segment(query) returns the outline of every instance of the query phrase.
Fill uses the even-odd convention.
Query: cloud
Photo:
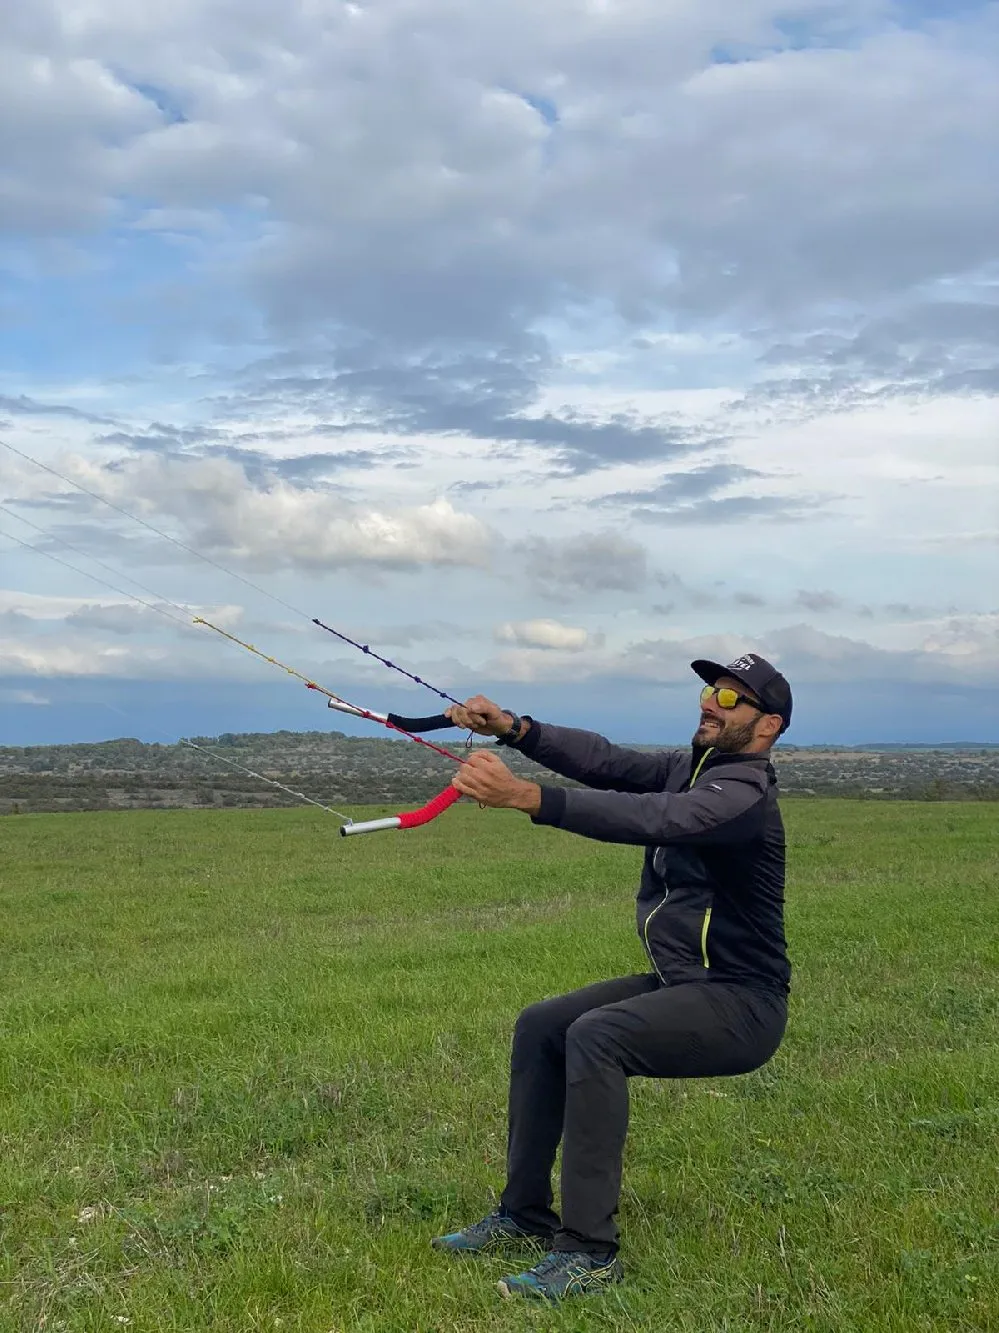
[[[458,352],[447,348],[421,352],[399,352],[370,338],[329,349],[324,357],[306,354],[298,365],[289,355],[249,364],[234,380],[234,391],[215,400],[218,409],[237,412],[306,409],[320,417],[336,413],[341,421],[316,426],[317,433],[394,432],[401,435],[456,434],[517,450],[540,449],[550,456],[550,466],[561,475],[580,475],[612,464],[689,455],[714,441],[697,423],[627,411],[584,413],[570,404],[542,411],[536,410],[540,382],[555,370],[555,362],[545,344],[533,333],[517,345]]]
[[[437,643],[446,639],[474,637],[479,631],[469,625],[439,620],[404,624],[358,624],[353,622],[338,627],[356,642],[381,649],[387,647],[408,647],[425,643]]]
[[[32,706],[46,706],[50,705],[51,700],[47,697],[30,690],[11,688],[0,688],[0,704],[6,704]]]
[[[844,604],[843,598],[834,592],[815,590],[799,590],[795,598],[796,604],[814,613],[819,613],[841,609]]]
[[[908,539],[913,544],[930,549],[939,548],[969,547],[982,546],[986,547],[999,545],[999,527],[977,530],[967,530],[951,534],[921,534],[909,535]]]
[[[159,629],[157,611],[174,618],[178,613],[170,603],[152,603],[148,607],[130,604],[88,604],[70,613],[63,622],[67,627],[106,632],[123,636]]]
[[[120,430],[98,437],[98,444],[122,446],[138,453],[151,453],[167,459],[222,458],[237,464],[256,485],[264,485],[273,478],[280,478],[300,486],[317,486],[332,477],[415,457],[412,450],[402,447],[373,449],[329,448],[325,450],[279,456],[272,451],[286,441],[297,441],[304,436],[322,436],[326,432],[318,424],[298,431],[275,429],[243,432],[208,426],[182,427],[156,422],[143,431],[133,432]],[[269,448],[248,448],[249,443],[266,444]]]
[[[712,314],[741,303],[768,315],[815,301],[896,290],[991,258],[994,196],[978,177],[979,164],[995,140],[997,97],[986,53],[992,34],[988,17],[955,31],[950,43],[900,28],[807,50],[774,50],[776,6],[751,6],[742,14],[647,6],[627,15],[564,3],[546,21],[514,5],[497,33],[495,58],[527,39],[526,62],[559,88],[557,123],[548,126],[520,99],[490,87],[483,63],[482,22],[452,24],[444,49],[463,54],[468,77],[462,85],[419,63],[406,125],[390,95],[356,140],[327,152],[307,190],[282,199],[295,238],[260,275],[286,319],[336,308],[341,319],[398,337],[400,332],[419,342],[442,335],[509,337],[508,312],[549,313],[562,287],[570,298],[604,296],[635,322],[672,305]],[[392,43],[401,58],[410,45],[391,10],[379,25],[364,20],[343,31],[342,59],[369,64],[375,41]],[[358,258],[359,228],[385,246],[388,267],[381,287]],[[333,78],[326,109],[358,123],[357,90]],[[737,30],[744,44],[741,61],[708,65],[708,49]],[[677,258],[673,269],[657,276],[655,234],[664,237]],[[969,214],[957,225],[939,226],[954,196],[968,200]],[[909,228],[906,248],[884,244],[903,215]],[[575,42],[552,46],[554,22],[575,27]],[[898,157],[897,119],[914,129],[905,157]],[[296,142],[311,145],[316,126],[298,121]],[[442,17],[436,5],[421,7],[431,32]],[[448,116],[455,126],[443,142],[430,136]],[[610,53],[617,52],[629,79],[613,77]],[[363,159],[378,149],[383,170],[373,175]],[[355,187],[349,203],[337,187],[347,177]],[[864,153],[842,154],[839,146],[863,142]],[[888,81],[894,89],[890,105],[877,92]],[[886,168],[896,184],[890,195],[881,186]],[[467,163],[468,175],[454,174],[456,160]],[[319,63],[295,71],[308,77]]]
[[[683,471],[664,473],[655,485],[635,490],[613,492],[589,502],[594,507],[630,506],[632,517],[640,521],[716,525],[762,518],[789,521],[803,516],[824,502],[818,497],[762,495],[718,495],[727,488],[748,484],[767,475],[763,472],[737,463],[718,461]]]
[[[889,303],[994,262],[999,198],[988,166],[999,146],[995,16],[989,7],[903,27],[863,2],[834,10],[816,0],[785,6],[759,0],[741,5],[599,6],[576,0],[457,12],[443,0],[262,11],[234,26],[225,7],[196,2],[149,21],[130,20],[113,0],[99,0],[82,15],[41,0],[36,19],[11,23],[2,113],[22,130],[8,150],[9,225],[27,235],[46,230],[73,237],[112,217],[145,243],[184,232],[202,247],[189,271],[164,276],[161,302],[181,324],[185,300],[194,318],[232,344],[242,301],[256,306],[273,341],[297,345],[283,380],[257,363],[239,393],[308,392],[401,434],[449,430],[549,451],[559,467],[577,473],[615,461],[674,457],[700,446],[683,422],[650,420],[635,412],[591,420],[571,405],[548,414],[531,408],[560,361],[555,332],[587,312],[629,336],[691,331],[719,318],[756,326],[774,347],[830,305]],[[992,392],[992,366],[948,356],[951,381]],[[965,320],[976,338],[992,337],[988,312],[943,312],[940,322]],[[901,308],[867,336],[885,346],[911,319]],[[918,331],[929,323],[924,298],[913,313]],[[308,375],[308,350],[319,346],[318,371]]]
[[[406,662],[449,690],[472,678],[558,683],[569,670],[576,685],[587,683],[596,694],[626,690],[628,683],[671,687],[691,683],[690,661],[701,656],[726,661],[746,651],[755,651],[781,667],[797,692],[809,696],[826,685],[861,686],[909,683],[940,688],[993,689],[999,682],[999,612],[965,617],[952,617],[914,627],[913,647],[886,648],[844,635],[827,634],[805,623],[773,627],[751,634],[664,635],[614,643],[578,628],[547,620],[498,626],[496,637],[507,648],[473,668],[454,658]],[[48,634],[5,639],[0,648],[0,676],[56,679],[78,677],[164,680],[221,679],[267,682],[259,663],[246,654],[218,654],[215,637],[192,632],[182,654],[165,645],[110,642],[90,626],[75,625],[57,639]],[[383,681],[383,667],[376,672],[360,662],[337,672],[337,688],[370,687],[372,681]],[[318,680],[327,672],[313,645],[308,660],[297,659],[298,666]]]
[[[924,629],[925,636],[922,645],[924,651],[949,654],[973,660],[979,659],[982,655],[991,656],[995,667],[994,675],[999,679],[999,612],[971,615],[953,615],[915,627]]]
[[[522,554],[528,579],[548,594],[555,596],[573,596],[611,592],[634,592],[644,586],[649,576],[648,554],[644,547],[628,538],[609,532],[595,534],[583,534],[562,538],[531,537],[520,542],[518,548]]]
[[[0,589],[0,626],[11,632],[49,630],[65,633],[77,631],[100,631],[120,635],[169,631],[166,621],[185,632],[190,630],[194,616],[203,616],[223,628],[235,629],[243,620],[243,608],[233,604],[183,604],[161,601],[143,604],[106,595],[102,598],[52,596]]]
[[[0,645],[0,676],[34,676],[50,678],[89,676],[94,677],[132,677],[148,675],[159,676],[170,657],[162,648],[138,650],[95,643],[88,646],[53,642],[49,639],[25,639],[15,642],[6,642]]]
[[[827,327],[769,347],[759,359],[767,374],[731,410],[770,408],[799,419],[902,398],[925,398],[929,395],[999,395],[999,303],[985,283],[978,297],[964,301],[916,299],[899,311],[870,318],[855,313],[827,323]]]
[[[571,678],[576,682],[587,681],[594,692],[615,693],[632,685],[676,686],[691,683],[690,661],[700,657],[727,662],[750,650],[767,658],[786,673],[795,691],[810,700],[821,687],[834,684],[854,688],[902,682],[940,688],[990,688],[999,683],[999,613],[990,616],[959,618],[922,637],[915,647],[886,648],[842,635],[831,635],[805,624],[772,627],[746,636],[735,634],[681,635],[642,638],[614,648],[595,645],[574,655]],[[565,666],[542,653],[524,651],[499,657],[490,669],[507,671],[518,680],[537,681],[564,679]]]
[[[0,611],[0,627],[5,633],[12,634],[30,628],[33,623],[32,618],[17,610],[10,609]]]
[[[647,523],[664,523],[668,526],[683,525],[715,527],[763,519],[772,523],[795,521],[806,516],[809,509],[817,505],[817,501],[790,501],[778,496],[733,496],[714,499],[707,499],[669,509],[639,506],[632,510],[632,517]]]
[[[736,463],[715,462],[684,471],[665,472],[656,485],[638,490],[613,492],[594,502],[598,504],[634,504],[671,511],[686,502],[701,500],[733,485],[765,477],[764,473]]]
[[[887,649],[844,635],[829,635],[803,623],[772,631],[768,638],[773,653],[794,684],[794,673],[798,672],[813,686],[825,683],[903,682],[984,687],[999,684],[999,654],[996,650],[998,616],[973,633],[966,624],[960,631],[927,636],[920,647],[911,649]]]
[[[12,416],[69,418],[76,421],[98,424],[108,424],[106,419],[67,405],[46,403],[41,402],[22,394],[15,397],[0,394],[0,413],[6,412]]]
[[[494,537],[484,523],[455,509],[445,498],[408,509],[354,505],[328,493],[300,487],[279,478],[266,487],[253,484],[242,467],[228,459],[185,460],[144,456],[107,469],[77,458],[74,473],[90,489],[125,509],[170,517],[183,528],[186,542],[198,550],[261,569],[298,568],[330,570],[360,566],[401,569],[429,566],[486,567]]]
[[[683,471],[665,472],[654,486],[630,491],[616,491],[591,501],[592,508],[631,507],[631,518],[647,523],[688,524],[722,525],[762,519],[791,522],[829,503],[831,496],[785,495],[718,495],[732,487],[743,487],[769,475],[743,464],[720,460]]]
[[[463,494],[469,494],[477,492],[493,491],[499,489],[503,484],[499,481],[474,480],[476,481],[462,481],[456,482],[449,486],[448,490]]]
[[[670,685],[687,681],[690,661],[701,656],[726,662],[747,651],[757,652],[775,664],[788,676],[793,689],[808,693],[828,683],[859,687],[874,683],[909,682],[924,685],[984,688],[999,684],[999,613],[990,616],[959,618],[935,634],[926,634],[918,646],[903,649],[882,647],[843,635],[831,635],[805,624],[775,627],[747,638],[728,634],[704,636],[649,639],[634,642],[621,651],[592,664],[595,675],[609,679],[642,681]]]
[[[589,646],[592,641],[591,636],[584,628],[568,626],[550,619],[537,619],[521,622],[507,622],[494,627],[494,637],[497,642],[515,644],[519,646],[577,652]]]

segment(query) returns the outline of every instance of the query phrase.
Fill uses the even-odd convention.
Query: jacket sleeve
[[[673,843],[708,844],[732,843],[751,839],[763,829],[766,810],[766,788],[758,779],[718,778],[683,793],[636,794],[574,790],[542,786],[541,808],[532,822],[552,826],[599,841],[651,846]]]
[[[637,793],[661,791],[677,751],[665,750],[646,753],[613,744],[601,735],[591,732],[539,723],[532,720],[529,731],[514,748],[551,771],[595,789]]]

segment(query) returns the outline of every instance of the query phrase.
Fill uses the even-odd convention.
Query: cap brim
[[[719,678],[728,673],[726,667],[719,663],[704,659],[697,659],[690,664],[694,672],[708,685],[714,685]]]

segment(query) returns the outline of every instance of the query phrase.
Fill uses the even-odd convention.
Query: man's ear
[[[758,730],[758,734],[764,737],[769,741],[775,741],[780,733],[782,722],[781,718],[774,714],[765,714],[761,718]]]

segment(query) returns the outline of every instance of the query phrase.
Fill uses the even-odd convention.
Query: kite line
[[[234,579],[287,610],[332,634],[343,642],[451,703],[461,703],[451,695],[374,651],[368,645],[362,644],[251,580],[201,552],[194,547],[76,481],[0,438],[0,446],[22,459],[141,526],[218,571]],[[418,719],[429,724],[411,730],[429,730],[442,729],[454,725],[441,713],[434,718]],[[77,549],[15,513],[13,516],[28,524],[52,539]],[[103,563],[83,552],[79,553],[98,564]],[[139,588],[143,586],[130,578]]]
[[[320,628],[392,670],[450,702],[460,702],[451,695],[357,641],[200,552],[193,547],[20,450],[0,438],[0,445],[14,454],[204,562]],[[203,625],[303,682],[307,687],[324,695],[330,708],[379,724],[461,765],[465,760],[451,751],[423,739],[418,733],[451,727],[456,725],[443,713],[427,717],[406,717],[392,712],[384,714],[351,703],[325,687],[199,615],[193,619],[193,625]],[[49,552],[0,529],[0,535],[69,569],[189,629],[188,610],[1,504],[0,509],[43,535],[141,589],[157,602],[150,602]],[[461,798],[451,785],[421,808],[384,819],[355,823],[347,816],[307,796],[193,742],[181,740],[185,744],[347,821],[340,829],[341,834],[365,832],[383,828],[410,828],[431,821]],[[171,614],[168,605],[181,616]]]

